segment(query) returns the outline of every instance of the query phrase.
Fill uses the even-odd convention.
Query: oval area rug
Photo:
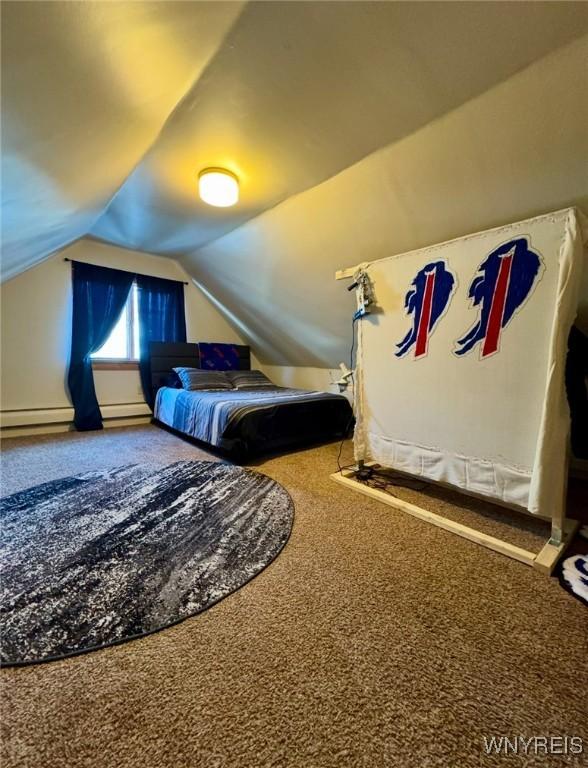
[[[181,461],[158,469],[132,465],[60,479],[19,492],[2,500],[2,577],[0,600],[2,623],[2,664],[6,666],[47,661],[92,650],[148,634],[195,615],[245,584],[275,558],[287,541],[293,524],[294,505],[286,489],[265,475],[228,464],[203,461]]]

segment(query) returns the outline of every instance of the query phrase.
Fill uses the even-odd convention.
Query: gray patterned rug
[[[2,627],[1,664],[12,665],[46,661],[111,645],[159,630],[204,610],[246,583],[276,557],[289,537],[293,519],[293,503],[287,491],[269,477],[234,465],[202,461],[181,461],[157,470],[133,465],[61,479],[17,493],[2,500],[2,576],[0,596]]]

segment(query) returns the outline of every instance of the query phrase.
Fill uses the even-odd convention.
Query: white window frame
[[[100,356],[100,349],[91,356],[92,363],[94,367],[137,367],[139,360],[139,342],[138,325],[139,321],[138,308],[138,287],[136,281],[133,281],[125,306],[127,319],[125,340],[126,344],[126,357]],[[110,336],[109,337],[101,349],[108,343]]]

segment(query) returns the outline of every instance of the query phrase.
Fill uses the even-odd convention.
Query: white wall
[[[583,162],[588,146],[588,81],[584,76],[588,36],[560,49],[409,136],[368,157],[320,185],[294,197],[205,248],[185,256],[184,262],[199,285],[186,286],[189,339],[197,340],[241,341],[249,343],[264,369],[278,384],[330,389],[331,370],[349,355],[354,298],[334,276],[335,270],[575,204],[588,213],[588,180]],[[2,287],[2,410],[69,407],[64,382],[69,346],[70,265],[62,261],[63,256],[180,279],[185,274],[176,262],[83,240],[38,267],[11,280]],[[96,377],[99,397],[105,408],[123,408],[122,403],[139,401],[137,373],[101,372]],[[588,328],[588,295],[582,299],[584,327]]]
[[[336,393],[341,393],[336,382],[342,376],[340,368],[332,369],[301,366],[275,366],[262,363],[253,359],[252,365],[263,371],[274,383],[280,386]],[[348,398],[352,400],[352,390],[349,385],[344,393]]]
[[[1,288],[1,369],[0,412],[3,428],[44,424],[40,431],[52,431],[47,425],[70,423],[73,413],[65,384],[70,350],[72,313],[71,265],[65,258],[177,280],[190,280],[181,266],[174,260],[119,248],[89,239],[82,239],[35,267],[4,283]],[[138,371],[94,371],[98,399],[106,418],[120,418],[134,416],[147,416],[149,412],[142,395]],[[211,341],[243,343],[241,338],[200,290],[190,281],[185,287],[187,333],[188,341]]]
[[[588,150],[588,81],[586,77],[587,35],[560,49],[409,136],[373,154],[316,187],[291,198],[229,234],[184,257],[182,261],[221,309],[238,315],[240,332],[252,345],[261,360],[268,365],[331,367],[348,358],[354,298],[333,276],[337,270],[574,205],[588,213],[588,179],[585,160]],[[582,302],[585,328],[588,321],[588,294]]]

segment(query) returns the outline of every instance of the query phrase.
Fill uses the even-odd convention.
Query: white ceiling
[[[208,245],[182,257],[183,264],[226,316],[232,320],[263,362],[284,365],[331,367],[349,359],[354,296],[347,291],[347,283],[334,280],[334,271],[571,206],[588,212],[588,130],[588,78],[578,75],[586,71],[588,40],[587,34],[409,136],[374,153],[325,182],[287,200]],[[588,268],[577,321],[588,334]],[[473,272],[483,255],[472,252]],[[369,320],[378,323],[377,314]]]
[[[346,240],[336,236],[337,207],[319,218],[310,201],[296,208],[295,200],[384,148],[404,146],[409,137],[436,130],[445,118],[567,45],[588,31],[588,4],[579,2],[109,2],[3,2],[2,6],[2,277],[7,280],[85,233],[130,248],[178,257],[270,360],[314,365],[331,364],[341,358],[346,343],[340,339],[345,309],[325,323],[323,338],[312,338],[321,323],[320,297],[332,275],[332,266],[345,266],[339,253]],[[531,207],[576,201],[540,176],[537,165],[549,172],[551,160],[543,155],[547,131],[567,145],[577,126],[579,110],[567,117],[571,133],[545,122],[542,102],[553,89],[531,99],[528,87],[476,127],[477,110],[451,134],[462,143],[444,147],[443,159],[392,152],[393,164],[379,172],[388,204],[381,213],[397,227],[385,246],[406,249],[432,240],[465,233],[474,219],[481,228],[537,211]],[[454,184],[462,181],[479,194],[480,217],[453,216],[472,200],[443,200],[443,219],[436,226],[420,227],[414,213],[413,187],[455,194]],[[241,178],[241,202],[232,209],[213,209],[197,200],[197,171],[210,165],[228,167]],[[517,187],[487,204],[488,158],[508,157]],[[295,259],[304,262],[312,288],[312,307],[304,306],[296,278]],[[285,200],[300,212],[282,227],[283,214],[267,219],[268,213]],[[345,180],[345,200],[330,202],[353,217],[353,187]],[[409,177],[396,173],[408,156],[415,163]],[[298,236],[310,246],[304,256],[290,242]],[[560,82],[555,88],[582,90],[581,81]],[[238,285],[250,286],[249,305],[242,301]],[[293,318],[282,323],[274,340],[275,317]],[[322,218],[329,220],[330,234],[321,233]],[[374,212],[361,213],[370,229]]]
[[[546,3],[261,2],[248,4],[203,73],[175,109],[155,143],[118,192],[103,217],[91,229],[94,235],[125,246],[172,254],[189,252],[233,229],[284,200],[331,177],[377,149],[404,137],[577,36],[587,26],[586,13],[577,5]],[[227,167],[240,177],[242,201],[230,210],[213,209],[200,201],[196,193],[197,172],[207,166]]]
[[[38,262],[56,249],[87,233],[117,190],[155,140],[167,117],[208,64],[243,7],[242,3],[196,2],[1,2],[2,23],[2,256],[3,278],[7,278]]]

